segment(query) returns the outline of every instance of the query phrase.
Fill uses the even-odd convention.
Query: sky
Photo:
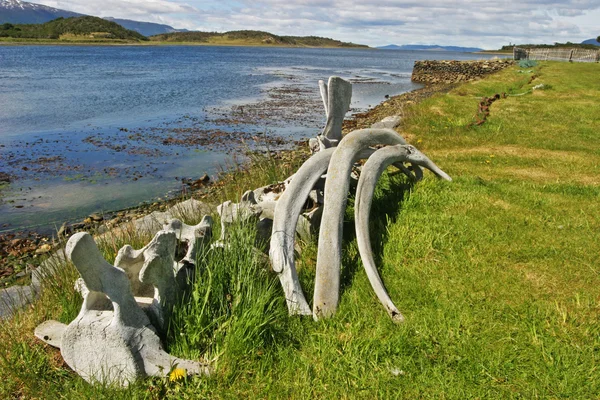
[[[373,46],[392,44],[438,44],[496,49],[507,44],[578,42],[600,36],[600,0],[516,0],[363,0],[359,1],[339,0],[223,0],[216,1],[200,0],[32,0],[31,2],[91,15],[163,23],[182,29],[220,32],[246,29],[267,31],[278,35],[321,36]]]

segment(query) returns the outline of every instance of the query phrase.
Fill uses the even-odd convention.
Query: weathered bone
[[[177,301],[179,288],[174,277],[176,263],[174,261],[174,255],[177,244],[175,233],[171,232],[159,231],[149,244],[138,250],[133,249],[129,244],[121,248],[118,253],[115,262],[115,267],[123,269],[128,278],[133,295],[139,298],[153,298],[147,305],[145,309],[157,329],[164,331],[170,317],[170,311]],[[85,290],[81,290],[82,296],[86,294]]]
[[[169,232],[173,232],[179,242],[183,242],[187,247],[187,251],[184,257],[178,262],[177,271],[187,264],[195,265],[198,252],[201,246],[212,239],[212,231],[213,219],[206,214],[198,225],[192,226],[186,224],[179,220],[174,219],[165,224],[163,230]]]
[[[363,167],[356,192],[355,209],[355,223],[358,247],[361,258],[370,283],[379,299],[392,319],[397,322],[402,322],[404,318],[389,296],[378,273],[373,257],[370,239],[369,226],[369,217],[374,191],[378,180],[383,172],[390,164],[397,163],[410,162],[413,166],[420,165],[430,170],[442,179],[451,180],[449,176],[435,165],[432,161],[411,145],[397,145],[383,148],[376,151],[367,161]]]
[[[326,125],[321,135],[309,142],[309,146],[313,152],[337,146],[342,137],[342,127],[345,115],[349,109],[352,96],[352,84],[340,77],[330,76],[327,86],[323,81],[319,81],[320,93],[324,104],[327,120]]]
[[[288,308],[291,314],[310,315],[312,312],[304,296],[298,277],[294,262],[294,247],[297,221],[310,192],[326,170],[335,148],[321,150],[306,161],[294,175],[289,185],[279,199],[275,208],[270,248],[269,253],[273,269],[278,275],[285,294]]]
[[[374,145],[385,144],[391,145],[406,144],[405,140],[396,132],[390,129],[364,129],[351,132],[343,138],[337,147],[333,155],[329,166],[325,188],[325,203],[320,230],[313,308],[313,315],[315,319],[331,316],[335,313],[339,299],[341,252],[342,240],[343,218],[346,207],[350,173],[357,154],[362,150]]]
[[[270,248],[270,257],[273,269],[277,272],[286,297],[288,308],[291,314],[309,315],[312,313],[302,291],[295,266],[294,255],[295,236],[299,219],[304,205],[315,185],[320,181],[322,176],[328,169],[335,148],[330,148],[321,151],[310,157],[298,170],[284,192],[280,197],[275,207]],[[354,161],[363,158],[367,158],[376,150],[370,149],[366,149],[355,155]]]
[[[163,350],[160,341],[147,316],[137,304],[132,292],[129,280],[124,270],[110,265],[105,261],[91,236],[86,233],[78,233],[71,237],[67,244],[66,254],[79,271],[88,290],[80,312],[76,319],[66,327],[60,342],[63,358],[70,367],[88,381],[99,381],[105,384],[115,384],[126,385],[136,379],[148,376],[165,376],[175,364],[191,373],[209,373],[208,367],[197,362],[179,359],[168,354]],[[105,307],[107,296],[111,302],[112,310]]]
[[[318,83],[320,91],[320,94],[324,105],[326,117],[330,116],[329,115],[329,104],[328,91],[328,87],[326,83],[322,80],[319,80]]]

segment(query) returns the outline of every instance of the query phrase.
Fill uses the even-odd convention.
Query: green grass
[[[598,100],[600,96],[599,64],[542,63],[534,69],[535,79],[512,68],[486,79],[468,84],[410,107],[403,126],[405,136],[455,179],[452,183],[437,181],[429,173],[424,181],[411,186],[398,173],[384,176],[377,190],[371,218],[373,248],[385,285],[407,321],[401,325],[393,324],[371,290],[360,261],[353,231],[352,198],[346,215],[341,305],[335,318],[317,323],[308,318],[289,318],[275,276],[265,270],[265,261],[249,250],[253,234],[244,225],[233,231],[232,248],[207,256],[190,301],[177,310],[168,349],[179,356],[213,360],[217,372],[211,377],[189,378],[183,383],[170,383],[163,379],[150,379],[123,390],[89,386],[62,365],[59,354],[31,338],[33,327],[45,319],[70,317],[72,273],[63,273],[37,304],[0,328],[0,396],[32,398],[369,398],[491,398],[566,398],[591,399],[600,397],[599,243],[600,153]],[[541,82],[552,88],[496,101],[485,125],[471,127],[481,97],[497,93],[522,94]],[[308,296],[312,294],[316,252],[316,243],[306,243],[297,265]],[[275,177],[273,168],[262,162],[264,169],[253,172],[257,185],[241,173],[224,193],[235,198],[241,188],[256,187]]]

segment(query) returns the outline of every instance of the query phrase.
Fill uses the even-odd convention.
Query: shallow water
[[[322,129],[325,119],[316,82],[335,74],[354,82],[352,111],[363,110],[384,100],[384,95],[395,95],[420,87],[409,80],[413,64],[416,59],[477,59],[485,56],[464,53],[385,51],[357,49],[318,49],[175,46],[156,47],[82,46],[0,46],[0,170],[13,176],[13,182],[0,194],[0,232],[22,228],[51,229],[65,221],[79,220],[93,212],[107,212],[174,195],[182,188],[181,178],[196,178],[206,173],[212,175],[231,155],[240,154],[244,146],[261,147],[263,137],[282,138],[285,142],[313,137]]]

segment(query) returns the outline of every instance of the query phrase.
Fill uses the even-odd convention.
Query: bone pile
[[[309,142],[313,154],[294,175],[282,182],[246,192],[239,203],[225,202],[217,207],[221,224],[221,236],[211,247],[227,247],[228,231],[233,223],[240,220],[252,221],[257,224],[258,240],[267,241],[271,264],[281,283],[290,314],[311,315],[316,319],[333,316],[339,303],[343,220],[350,183],[359,160],[368,159],[360,171],[356,193],[355,210],[356,232],[360,255],[370,282],[378,298],[394,321],[401,322],[404,318],[389,296],[378,273],[372,254],[368,227],[370,210],[376,183],[385,169],[392,164],[416,182],[423,177],[422,167],[431,171],[439,178],[450,181],[450,177],[391,128],[358,129],[342,137],[342,125],[352,97],[352,84],[338,77],[331,77],[328,83],[318,82],[328,120],[322,134]],[[161,342],[173,308],[190,284],[200,247],[209,245],[212,235],[212,219],[207,215],[198,226],[189,226],[176,219],[167,220],[148,245],[138,250],[126,245],[118,253],[114,266],[105,261],[92,237],[86,233],[79,233],[69,238],[65,252],[82,276],[75,285],[84,298],[79,315],[68,325],[48,320],[36,328],[35,335],[46,343],[59,348],[66,363],[87,381],[126,386],[135,380],[149,376],[166,376],[174,364],[192,374],[210,374],[210,366],[196,361],[179,359],[166,353]],[[295,266],[294,252],[297,236],[307,240],[313,233],[318,233],[318,252],[314,296],[311,308],[303,293]],[[186,254],[176,261],[175,251],[184,248]]]

